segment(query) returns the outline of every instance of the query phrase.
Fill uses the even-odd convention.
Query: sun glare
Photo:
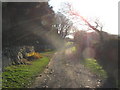
[[[50,0],[50,5],[53,6],[53,10],[56,12],[59,11],[60,8],[64,8],[63,9],[65,8],[61,6],[61,3],[67,2],[71,3],[73,7],[80,15],[84,17],[88,20],[92,20],[99,19],[103,26],[103,30],[109,33],[114,34],[118,34],[118,0],[56,0],[58,1],[54,0]],[[83,29],[79,27],[82,27],[80,26],[76,25],[80,28],[78,29]]]

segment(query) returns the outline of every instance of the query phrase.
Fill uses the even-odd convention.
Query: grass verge
[[[107,78],[107,74],[103,69],[97,62],[96,60],[91,58],[88,58],[84,60],[83,64],[93,72],[102,78],[105,78],[103,79]]]
[[[42,58],[31,62],[33,63],[30,65],[14,65],[6,67],[4,72],[2,74],[2,79],[3,77],[2,82],[2,88],[25,88],[31,84],[34,80],[36,76],[37,75],[43,71],[45,67],[49,62],[50,59],[48,59],[50,58],[45,56]]]

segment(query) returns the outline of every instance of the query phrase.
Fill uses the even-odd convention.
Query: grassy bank
[[[37,75],[43,71],[45,67],[49,62],[50,58],[46,56],[43,57],[43,58],[33,61],[32,61],[31,65],[13,65],[5,68],[5,70],[2,75],[3,77],[2,84],[2,88],[24,88],[31,84],[34,80],[36,76]]]
[[[103,69],[97,62],[96,60],[91,58],[88,58],[84,60],[82,64],[83,64],[88,68],[94,73],[98,75],[102,78],[107,78],[107,74]]]

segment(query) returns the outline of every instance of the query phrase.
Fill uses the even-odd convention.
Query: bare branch
[[[96,26],[97,29],[98,27],[99,26],[97,22],[95,20]]]

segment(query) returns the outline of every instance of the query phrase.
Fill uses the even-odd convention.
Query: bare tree
[[[97,32],[97,34],[98,32],[100,36],[100,40],[103,41],[103,34],[102,36],[103,30],[102,32],[103,28],[103,25],[101,24],[100,23],[98,20],[94,21],[95,26],[94,26],[86,19],[82,16],[75,10],[73,8],[71,4],[69,3],[65,3],[64,6],[68,8],[68,11],[65,11],[65,10],[61,12],[68,14],[69,14],[69,16],[73,19],[80,19],[86,24],[83,24],[88,26],[88,30],[93,30]]]
[[[60,37],[64,39],[66,36],[70,34],[71,28],[73,24],[71,20],[70,22],[70,20],[66,18],[67,17],[63,15],[63,14],[59,12],[57,13],[55,19],[56,17],[56,24],[53,26],[56,28],[57,32],[60,36]]]

